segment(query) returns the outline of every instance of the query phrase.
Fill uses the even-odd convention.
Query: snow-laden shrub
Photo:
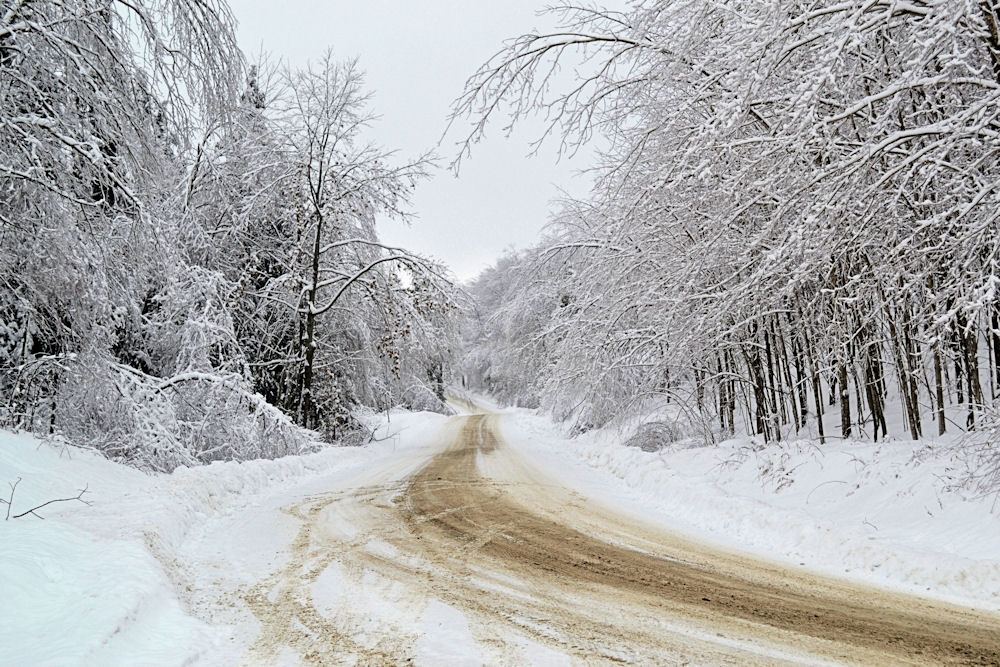
[[[1000,405],[984,406],[982,422],[978,431],[971,432],[959,441],[958,447],[965,466],[964,486],[979,494],[986,496],[995,495],[1000,496],[1000,443]]]
[[[414,382],[404,389],[402,393],[403,406],[410,410],[434,412],[447,415],[455,414],[454,412],[426,383],[420,382]]]
[[[682,428],[676,422],[654,421],[642,424],[624,443],[626,446],[639,448],[648,452],[655,452],[686,437]]]
[[[246,374],[244,355],[236,339],[232,314],[233,295],[237,287],[229,282],[218,272],[195,266],[187,266],[171,275],[163,288],[152,300],[143,330],[143,346],[148,350],[149,362],[156,374],[165,377],[194,370]]]
[[[52,418],[60,433],[73,442],[94,447],[109,457],[148,470],[169,471],[179,466],[203,464],[219,460],[246,460],[306,453],[316,448],[314,437],[251,391],[245,380],[236,375],[187,372],[164,379],[146,375],[133,368],[91,355],[82,355],[67,366],[62,376]]]

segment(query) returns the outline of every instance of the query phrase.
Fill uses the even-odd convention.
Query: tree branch
[[[0,498],[0,502],[7,504],[7,511],[5,520],[21,518],[28,515],[32,515],[40,519],[45,519],[36,512],[49,505],[56,503],[78,501],[86,505],[92,505],[89,501],[83,499],[83,495],[89,490],[89,484],[84,487],[76,496],[65,498],[60,498],[52,499],[31,508],[23,512],[11,516],[11,510],[14,491],[21,480],[20,476],[15,483],[11,484],[11,494],[9,499],[5,501]]]

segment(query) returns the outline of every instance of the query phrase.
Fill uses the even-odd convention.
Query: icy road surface
[[[394,664],[413,662],[428,664],[688,663],[693,664],[1000,664],[1000,619],[995,615],[858,586],[707,547],[598,506],[532,467],[499,434],[498,415],[474,414],[452,418],[441,431],[439,447],[425,452],[420,463],[405,459],[337,492],[321,492],[286,507],[288,551],[269,575],[231,592],[231,606],[251,610],[258,630],[245,658],[249,663]]]

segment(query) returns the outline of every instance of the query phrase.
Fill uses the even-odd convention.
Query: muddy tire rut
[[[405,618],[419,619],[431,599],[463,610],[485,660],[494,664],[523,664],[525,641],[555,649],[581,664],[768,664],[795,663],[1000,665],[1000,617],[913,597],[869,589],[705,547],[595,505],[531,468],[500,436],[495,414],[455,417],[446,431],[447,445],[409,477],[312,497],[286,510],[302,523],[285,567],[243,594],[262,630],[248,660],[267,663],[292,650],[299,661],[317,664],[406,664],[414,659],[418,638]],[[315,603],[324,570],[335,565],[346,585],[373,588],[387,596],[402,615],[375,624],[351,607],[349,589],[331,609]]]

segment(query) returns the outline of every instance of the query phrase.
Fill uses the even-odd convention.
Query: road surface
[[[300,524],[283,567],[242,594],[260,625],[260,634],[249,655],[250,662],[273,662],[292,651],[298,660],[320,664],[405,664],[414,658],[417,633],[403,623],[377,628],[347,609],[327,610],[315,600],[326,570],[335,565],[342,578],[375,587],[417,617],[432,599],[464,612],[485,663],[518,664],[532,660],[524,645],[540,646],[580,664],[947,664],[1000,665],[1000,616],[863,587],[708,547],[598,506],[532,467],[501,435],[496,414],[472,414],[453,418],[444,429],[440,448],[422,466],[402,477],[371,475],[361,486],[315,495],[286,509]]]

